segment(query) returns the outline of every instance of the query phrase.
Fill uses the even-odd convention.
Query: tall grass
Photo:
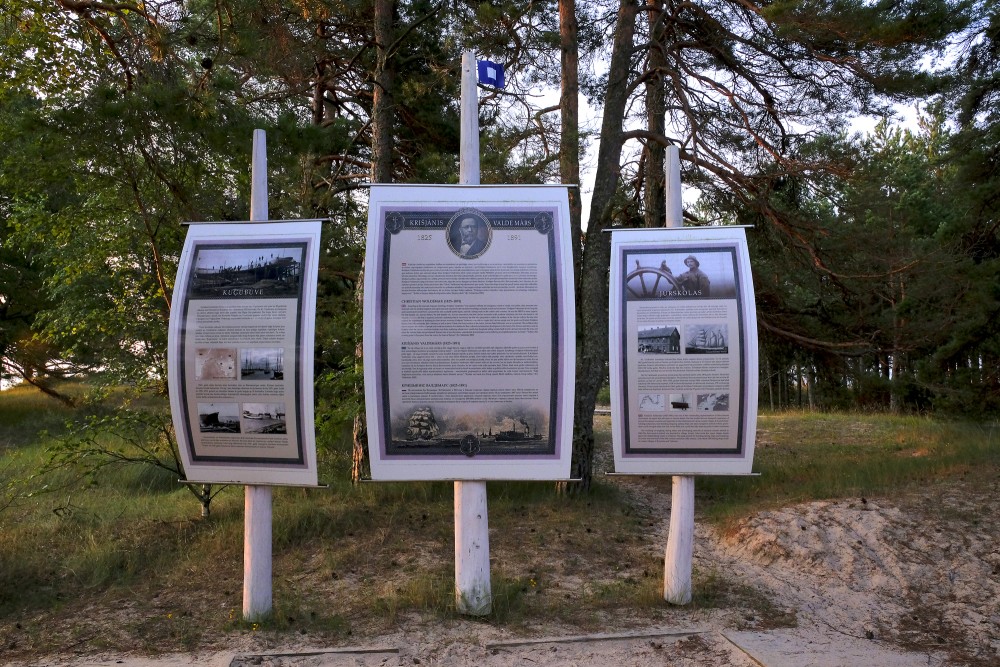
[[[882,495],[915,490],[940,481],[962,477],[973,480],[980,473],[992,474],[1000,465],[1000,427],[996,424],[944,421],[924,416],[896,416],[874,414],[790,412],[759,417],[754,469],[760,476],[744,478],[707,477],[698,480],[697,489],[701,506],[712,519],[739,516],[759,509],[803,501]]]
[[[17,448],[36,441],[40,433],[47,431],[57,432],[61,431],[66,420],[76,414],[74,410],[55,400],[45,396],[33,387],[26,385],[22,385],[0,392],[0,452]],[[79,393],[68,385],[59,389],[70,392],[75,395]]]

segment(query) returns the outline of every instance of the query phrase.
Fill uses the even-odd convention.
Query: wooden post
[[[456,607],[461,614],[481,616],[489,614],[492,608],[486,483],[481,481],[455,481],[454,486]]]
[[[479,129],[478,108],[478,92],[477,84],[478,78],[476,60],[473,53],[464,51],[462,62],[460,125],[460,184],[467,185],[480,185],[480,177]]]
[[[245,489],[244,579],[243,594],[243,618],[248,621],[258,620],[269,615],[272,610],[272,494],[270,486],[248,485]],[[250,220],[261,221],[268,219],[266,136],[265,131],[256,129],[253,136]]]
[[[674,476],[672,482],[672,498],[669,531],[665,554],[664,581],[664,599],[673,604],[682,605],[690,603],[692,596],[692,576],[694,517],[694,476]],[[668,146],[666,153],[665,173],[666,181],[666,221],[668,227],[683,227],[679,150],[677,146]]]
[[[679,153],[678,147],[672,145],[666,148],[665,159],[665,185],[666,207],[666,227],[683,227],[683,209],[681,185]]]
[[[256,621],[269,615],[272,610],[272,499],[271,486],[249,485],[245,487],[244,581],[243,594],[243,619],[249,621]]]
[[[664,578],[664,599],[672,604],[681,605],[690,603],[692,596],[693,539],[694,531],[694,477],[677,475],[672,477],[672,496],[669,531],[665,555]]]
[[[456,608],[459,613],[480,616],[490,614],[492,606],[489,553],[489,541],[486,482],[481,481],[454,481],[455,560],[455,590]],[[476,61],[472,52],[464,52],[462,62],[461,101],[460,184],[478,185],[480,181],[479,135]]]

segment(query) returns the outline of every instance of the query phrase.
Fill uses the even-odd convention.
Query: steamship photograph
[[[686,411],[694,407],[694,397],[688,394],[669,394],[669,407],[670,411]]]
[[[284,403],[244,403],[242,414],[244,433],[263,434],[286,434],[286,415]]]
[[[239,406],[235,403],[198,403],[199,424],[201,433],[240,433]]]

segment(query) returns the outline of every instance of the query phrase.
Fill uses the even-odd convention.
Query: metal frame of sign
[[[560,186],[371,186],[364,300],[365,393],[372,479],[380,480],[568,479],[571,453],[575,346],[575,323],[567,188]]]
[[[315,445],[313,397],[313,356],[320,220],[270,223],[202,223],[190,225],[180,261],[173,295],[168,342],[168,378],[171,408],[179,449],[188,482],[314,486],[318,484]]]
[[[617,473],[690,475],[695,474],[750,474],[756,433],[758,360],[754,295],[745,233],[742,228],[711,227],[613,231],[612,235],[609,344],[614,464]]]

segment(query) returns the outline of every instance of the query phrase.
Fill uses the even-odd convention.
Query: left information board
[[[171,408],[179,449],[187,480],[194,482],[317,486],[313,401],[313,350],[320,221],[295,222],[194,224],[190,226],[179,265],[171,311],[168,347],[168,371]]]

